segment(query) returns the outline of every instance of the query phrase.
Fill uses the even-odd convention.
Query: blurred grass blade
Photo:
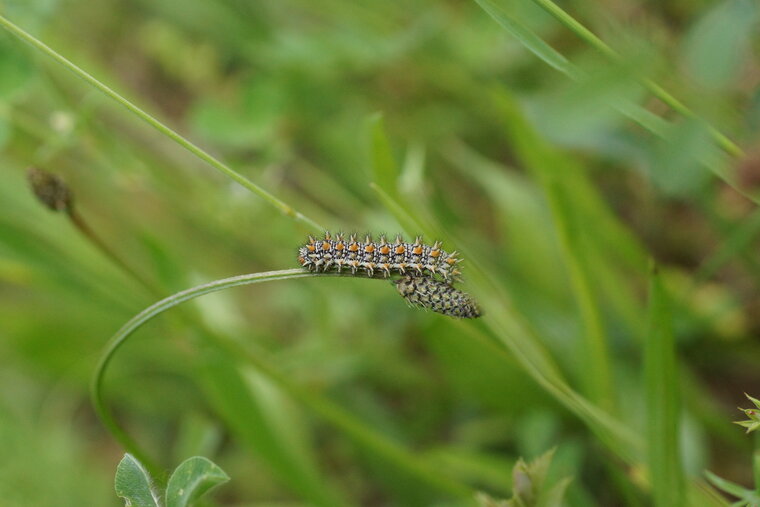
[[[115,489],[117,496],[124,499],[127,506],[140,507],[160,507],[161,503],[157,494],[153,488],[152,481],[149,473],[135,457],[129,454],[125,454],[117,467],[115,479]]]
[[[421,232],[426,235],[430,236],[434,236],[430,228],[424,226],[418,218],[412,216],[410,212],[400,203],[383,190],[380,186],[370,182],[370,187],[375,191],[380,201],[392,214],[396,219],[404,232],[413,237]]]
[[[579,77],[579,70],[573,65],[561,54],[550,46],[534,32],[522,24],[512,16],[510,16],[489,0],[475,0],[476,3],[496,21],[509,32],[528,49],[550,66],[572,77]]]
[[[530,126],[509,95],[501,94],[497,97],[511,143],[520,159],[542,187],[552,213],[553,219],[562,247],[564,261],[568,268],[584,331],[583,338],[581,377],[584,382],[586,394],[596,403],[608,410],[612,408],[615,395],[612,380],[612,364],[598,300],[593,288],[592,266],[588,262],[584,240],[589,235],[584,232],[593,228],[597,220],[597,216],[581,216],[577,211],[583,200],[577,193],[576,176],[582,180],[582,172],[548,146]],[[604,248],[604,244],[590,246]]]
[[[386,193],[391,196],[397,196],[398,192],[398,186],[397,182],[399,171],[398,165],[396,161],[389,141],[385,131],[383,115],[380,113],[374,113],[368,120],[368,124],[370,140],[371,160],[372,173],[374,182]]]
[[[173,472],[168,482],[166,493],[166,507],[189,507],[199,498],[213,488],[228,481],[229,477],[222,469],[205,457],[194,456],[181,463]]]
[[[405,196],[410,197],[421,197],[424,191],[425,177],[425,160],[426,156],[425,147],[419,143],[413,143],[407,150],[398,180],[399,192]]]
[[[240,375],[234,360],[221,351],[208,347],[202,354],[202,369],[206,378],[204,384],[208,398],[227,425],[240,439],[253,455],[258,456],[271,468],[277,478],[311,504],[323,506],[347,505],[318,473],[314,464],[307,460],[308,454],[299,450],[296,442],[291,442],[287,437],[287,433],[273,423],[268,416],[267,406],[255,397]]]
[[[747,254],[750,250],[750,246],[760,233],[760,209],[756,209],[739,224],[732,228],[732,230],[726,232],[723,240],[716,252],[703,262],[699,270],[694,277],[694,283],[699,284],[711,278],[726,264],[732,260]]]
[[[649,328],[644,345],[644,379],[647,411],[646,415],[649,475],[652,485],[654,504],[661,507],[676,507],[684,505],[684,480],[679,451],[679,433],[680,401],[678,383],[678,376],[670,301],[654,265],[650,272]]]
[[[573,290],[579,310],[579,316],[583,326],[585,358],[583,367],[585,386],[584,390],[589,398],[601,407],[609,411],[613,410],[616,397],[612,380],[613,365],[608,345],[608,339],[604,325],[598,296],[595,291],[592,270],[580,233],[583,223],[578,220],[571,203],[572,197],[562,188],[562,184],[555,181],[546,183],[545,187],[561,242],[564,261],[569,271]]]

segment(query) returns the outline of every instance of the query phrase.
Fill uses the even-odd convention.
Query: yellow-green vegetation
[[[736,406],[760,394],[760,209],[760,64],[760,8],[753,0],[691,1],[413,0],[409,1],[209,0],[0,0],[0,502],[4,506],[189,505],[214,485],[231,480],[199,502],[222,505],[363,505],[604,506],[753,505],[760,496],[760,441],[734,425]],[[481,319],[462,320],[409,307],[389,281],[309,272],[299,268],[297,247],[324,230],[424,237],[462,255],[460,288],[483,310]],[[757,407],[739,425],[756,429]]]

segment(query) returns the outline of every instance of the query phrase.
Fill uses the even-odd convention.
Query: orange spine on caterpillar
[[[330,271],[341,272],[345,270],[354,275],[363,274],[369,277],[389,277],[393,274],[439,277],[447,283],[457,279],[460,272],[455,266],[463,260],[458,258],[456,252],[449,253],[441,249],[440,241],[430,245],[422,244],[422,237],[417,237],[413,243],[404,242],[400,236],[396,236],[395,241],[389,242],[383,234],[376,242],[368,234],[363,241],[358,241],[355,233],[347,237],[343,234],[332,235],[327,231],[323,240],[311,236],[305,245],[299,248],[298,261],[304,268],[317,272],[326,272]]]

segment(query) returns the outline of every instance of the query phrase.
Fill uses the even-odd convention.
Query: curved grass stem
[[[455,498],[470,499],[474,493],[466,486],[448,479],[430,469],[426,465],[403,448],[367,427],[364,423],[328,400],[314,395],[303,389],[274,368],[265,360],[251,353],[243,347],[229,340],[217,338],[217,343],[231,356],[239,359],[254,367],[271,381],[356,442],[371,450],[424,483]],[[91,396],[96,412],[104,424],[120,443],[149,469],[154,476],[161,468],[118,423],[105,401],[103,386],[106,371],[115,354],[128,338],[144,324],[165,311],[182,303],[206,294],[238,286],[270,281],[319,276],[351,276],[334,273],[312,273],[299,269],[291,269],[242,275],[214,281],[182,291],[157,302],[130,319],[108,342],[96,368],[91,385]]]
[[[218,280],[179,292],[161,300],[142,311],[125,324],[108,342],[95,370],[91,386],[91,398],[96,412],[106,427],[122,445],[150,470],[153,476],[157,476],[160,469],[156,462],[143,451],[134,439],[121,428],[110,410],[105,403],[103,389],[103,383],[106,370],[109,364],[118,350],[132,334],[144,324],[157,315],[183,302],[205,294],[232,287],[277,279],[301,277],[310,275],[299,269],[281,271],[249,274]]]

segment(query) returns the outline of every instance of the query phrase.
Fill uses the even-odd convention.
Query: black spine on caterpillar
[[[456,266],[462,259],[458,258],[456,252],[449,253],[441,249],[441,242],[435,242],[432,246],[423,244],[421,237],[417,237],[414,243],[405,243],[399,235],[391,243],[383,235],[375,242],[368,234],[363,241],[358,241],[355,233],[346,238],[343,234],[332,235],[327,231],[323,240],[310,236],[308,242],[298,249],[298,262],[305,268],[315,272],[342,271],[350,271],[352,275],[363,274],[369,277],[382,277],[387,278],[394,274],[440,277],[447,282],[456,280],[460,273]]]
[[[445,282],[424,276],[420,277],[408,275],[393,282],[401,295],[410,305],[431,310],[438,313],[458,318],[475,318],[480,317],[482,313],[478,305],[470,295],[457,289]]]

